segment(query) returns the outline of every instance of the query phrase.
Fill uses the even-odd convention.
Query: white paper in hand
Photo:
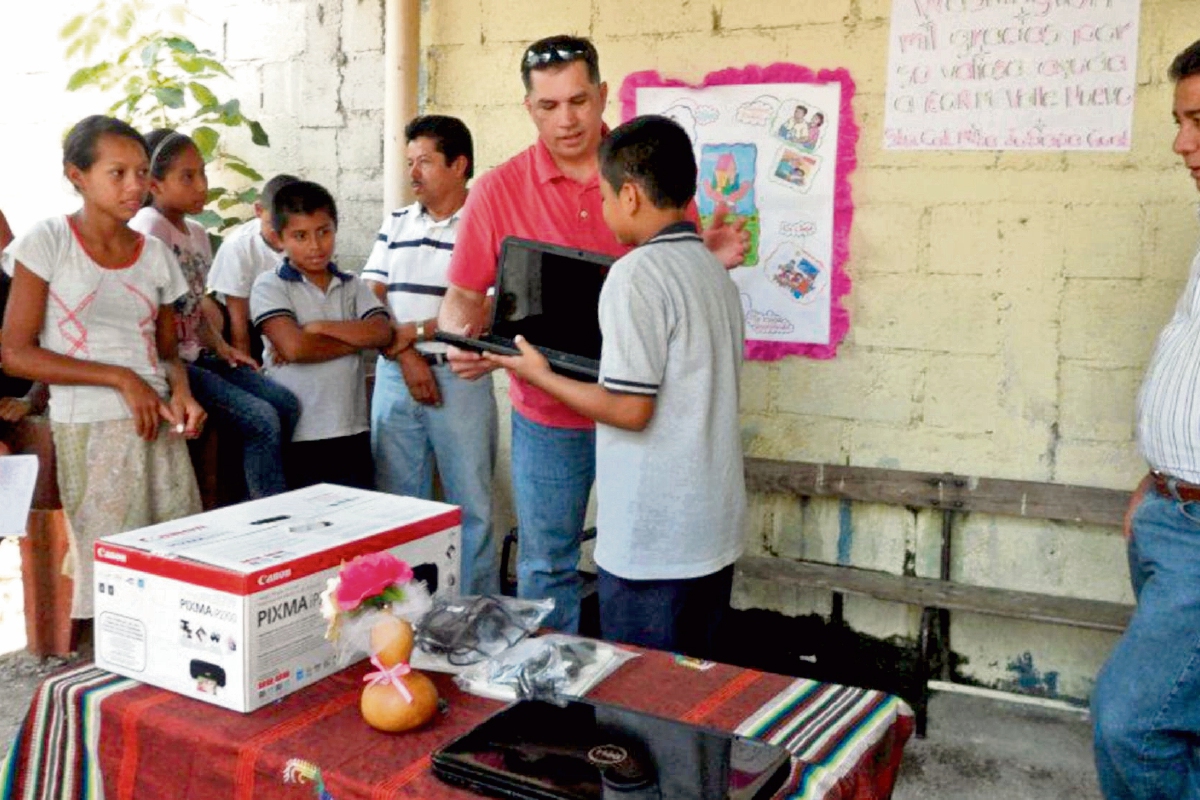
[[[14,455],[0,457],[0,536],[25,535],[26,525],[35,487],[38,470],[38,458],[34,455]]]

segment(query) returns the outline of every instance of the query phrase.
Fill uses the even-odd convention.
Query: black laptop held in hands
[[[497,271],[489,332],[477,337],[467,337],[444,331],[436,331],[435,339],[461,348],[478,352],[486,351],[506,355],[519,354],[513,340],[519,334],[545,355],[555,371],[579,379],[594,381],[598,380],[601,343],[598,309],[600,291],[614,258],[606,255],[514,237],[503,239]]]
[[[520,800],[765,800],[773,796],[790,774],[790,754],[785,748],[765,742],[585,699],[558,702],[523,700],[510,705],[432,754],[432,772],[444,781],[483,794]]]

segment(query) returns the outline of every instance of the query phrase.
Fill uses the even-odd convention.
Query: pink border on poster
[[[849,177],[856,165],[856,148],[859,130],[853,114],[852,101],[856,85],[846,69],[814,71],[800,65],[777,63],[763,67],[752,65],[742,68],[729,68],[709,73],[699,84],[690,84],[677,79],[665,78],[655,71],[643,71],[630,74],[623,82],[620,91],[622,119],[627,120],[636,115],[636,91],[643,87],[683,87],[697,89],[719,85],[778,83],[841,83],[841,95],[836,167],[833,249],[833,271],[831,276],[830,339],[828,345],[755,340],[746,340],[745,351],[747,359],[773,361],[788,355],[802,355],[817,359],[833,358],[849,327],[849,315],[841,300],[850,291],[851,281],[844,268],[849,252],[849,236],[854,210]]]

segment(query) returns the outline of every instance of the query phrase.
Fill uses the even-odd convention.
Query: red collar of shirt
[[[558,179],[572,180],[565,175],[554,160],[543,140],[539,136],[534,146],[534,165],[535,175],[540,185]],[[601,133],[602,138],[607,136],[610,130],[608,126],[602,123]],[[598,182],[598,173],[585,185],[589,186]]]

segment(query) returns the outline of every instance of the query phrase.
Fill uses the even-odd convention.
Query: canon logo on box
[[[293,571],[289,568],[261,576],[257,580],[257,584],[261,586],[265,586],[289,577]]]
[[[107,559],[121,563],[127,563],[127,557],[124,553],[117,551],[113,551],[103,547],[99,547],[96,552],[97,556],[101,558]]]

